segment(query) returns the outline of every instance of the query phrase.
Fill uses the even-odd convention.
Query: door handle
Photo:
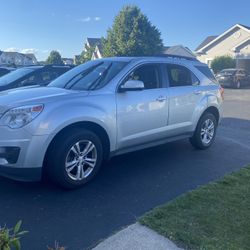
[[[197,90],[197,91],[192,92],[196,95],[198,95],[202,94],[202,91]]]
[[[159,96],[156,100],[156,101],[161,102],[165,101],[167,98],[163,96]]]

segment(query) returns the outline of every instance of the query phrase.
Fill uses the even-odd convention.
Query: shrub
[[[27,231],[20,231],[21,226],[22,222],[20,220],[15,226],[14,228],[8,229],[5,225],[4,227],[0,227],[0,250],[12,250],[10,249],[20,250],[21,248],[20,240],[23,235],[27,233]]]
[[[234,59],[230,56],[220,56],[216,57],[212,60],[211,65],[212,70],[213,68],[214,73],[218,73],[220,71],[224,69],[230,68],[234,68],[236,67],[236,63]]]

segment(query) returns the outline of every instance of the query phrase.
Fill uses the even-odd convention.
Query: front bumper
[[[7,148],[19,148],[18,157],[15,161],[9,161],[5,159],[4,154],[0,154],[0,175],[13,179],[17,180],[30,181],[37,181],[41,179],[42,175],[42,170],[43,162],[47,147],[48,135],[43,135],[35,136],[31,134],[23,128],[19,129],[11,129],[5,126],[0,126],[0,149]]]

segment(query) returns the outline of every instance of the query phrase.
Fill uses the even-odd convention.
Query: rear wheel
[[[215,117],[212,113],[205,113],[200,119],[198,123],[195,131],[193,136],[190,138],[190,142],[195,148],[202,149],[206,149],[210,147],[214,141],[216,133],[217,127],[217,121]]]
[[[61,186],[65,188],[76,188],[83,185],[92,179],[96,175],[100,168],[103,158],[103,153],[102,144],[100,140],[97,135],[90,131],[82,129],[75,129],[69,133],[62,134],[53,144],[48,153],[47,160],[47,171],[51,179]]]

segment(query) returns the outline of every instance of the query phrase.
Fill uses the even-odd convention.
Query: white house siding
[[[248,38],[250,38],[250,32],[240,28],[241,27],[236,26],[233,30],[229,32],[208,47],[206,48],[201,52],[205,53],[197,56],[199,57],[197,57],[201,62],[208,63],[213,60],[216,56],[229,55],[233,57],[237,56],[236,55],[234,48]],[[249,53],[249,45],[248,48],[243,48],[242,52],[246,52]]]
[[[28,55],[16,52],[1,52],[0,57],[0,64],[7,64],[11,65],[14,64],[18,66],[32,65],[37,64],[37,61],[34,55],[30,54]]]

